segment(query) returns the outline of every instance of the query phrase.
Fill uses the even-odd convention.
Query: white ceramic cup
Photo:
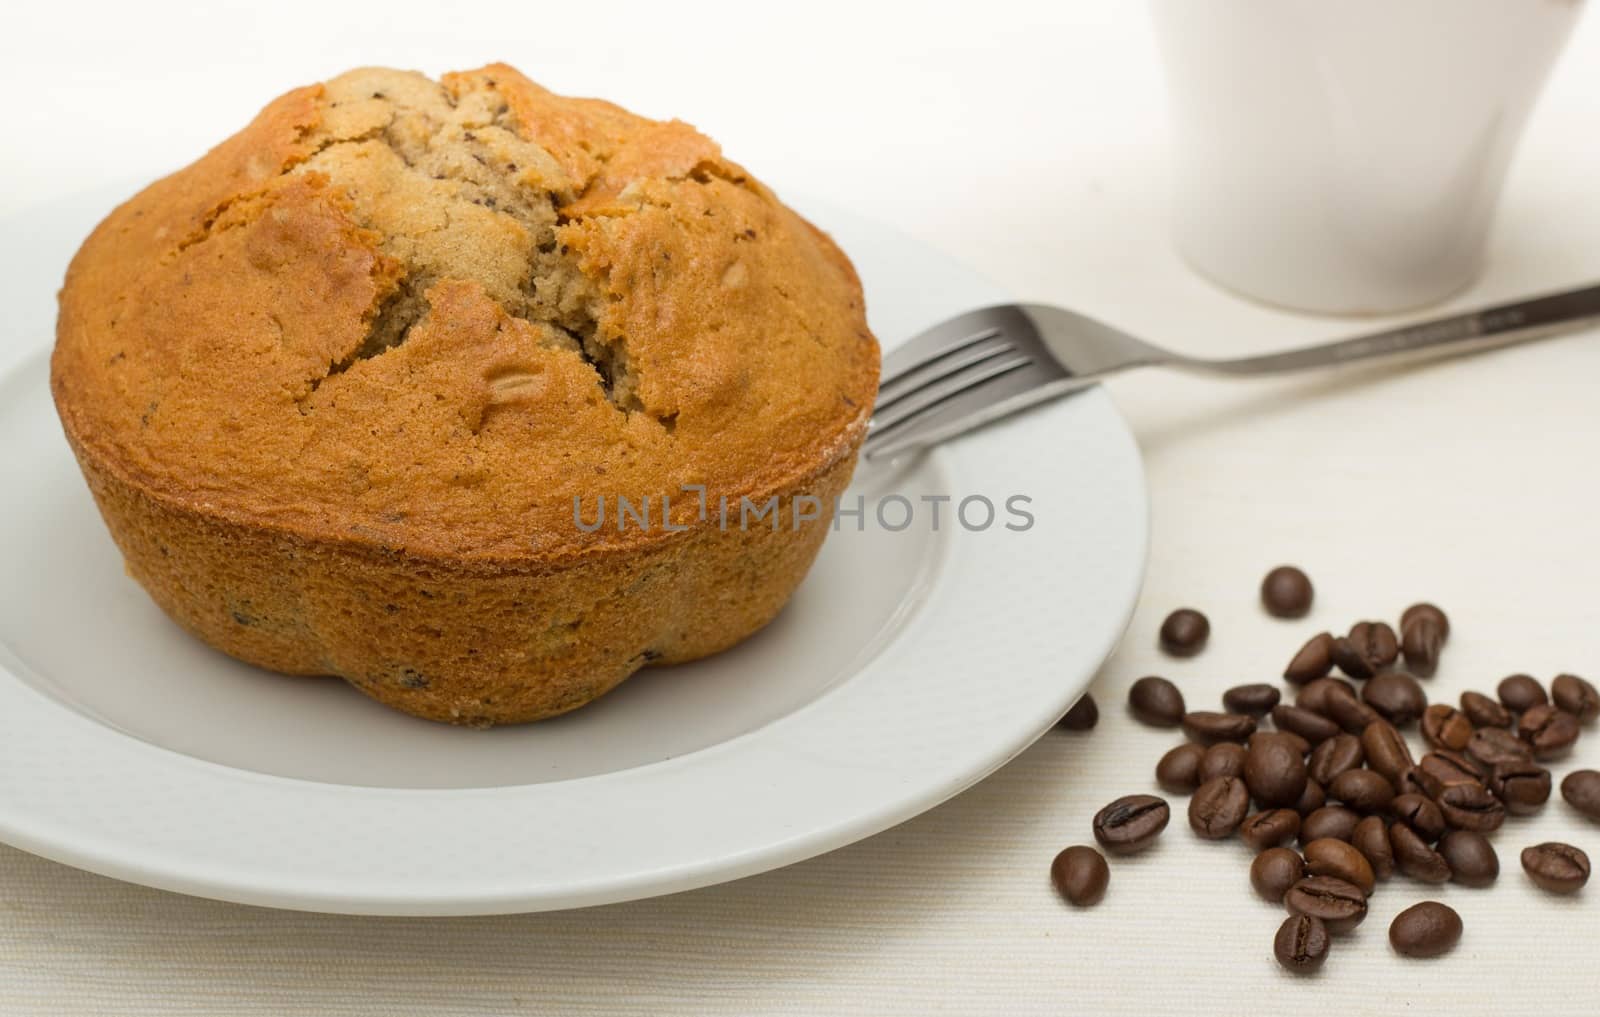
[[[1534,102],[1581,9],[1581,0],[1151,0],[1170,91],[1174,150],[1176,235],[1182,253],[1199,271],[1232,290],[1269,303],[1318,312],[1379,313],[1432,304],[1470,283],[1481,269],[1484,242],[1507,167]]]

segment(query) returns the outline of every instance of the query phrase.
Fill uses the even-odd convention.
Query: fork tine
[[[1012,351],[998,357],[985,359],[966,368],[910,391],[899,397],[893,405],[880,409],[873,414],[872,425],[874,432],[881,433],[950,398],[1014,371],[1028,366],[1034,362],[1027,354]]]
[[[986,308],[967,312],[933,325],[887,353],[884,357],[881,372],[882,383],[888,384],[951,352],[993,339],[1006,333],[1006,323]]]
[[[960,343],[882,382],[877,397],[876,408],[878,412],[925,387],[977,364],[1015,352],[1015,344],[1000,333],[997,328],[976,335],[971,341]]]
[[[1034,405],[1092,385],[1092,380],[1072,377],[1036,360],[1025,367],[1007,372],[930,405],[900,421],[893,428],[878,428],[875,419],[863,447],[863,456],[869,460],[888,459],[938,443]]]
[[[863,451],[869,459],[912,450],[978,426],[1057,393],[1071,376],[1040,339],[1037,323],[1027,306],[999,305],[966,312],[920,333],[884,357],[884,377]]]

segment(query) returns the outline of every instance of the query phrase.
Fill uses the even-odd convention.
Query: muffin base
[[[338,676],[385,705],[431,720],[474,726],[527,722],[558,715],[591,702],[643,667],[687,662],[730,648],[773,620],[803,579],[831,526],[832,508],[851,478],[860,441],[817,472],[752,501],[779,498],[776,529],[764,518],[741,527],[736,504],[724,529],[715,512],[681,532],[651,533],[633,549],[601,551],[565,562],[458,562],[430,560],[368,542],[337,542],[229,519],[151,495],[72,437],[68,439],[129,573],[174,621],[204,642],[239,660],[288,675]],[[819,518],[794,525],[796,498],[818,498]]]

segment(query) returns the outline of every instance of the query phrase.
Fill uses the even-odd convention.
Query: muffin
[[[149,186],[102,221],[72,260],[63,288],[50,378],[67,438],[129,573],[176,623],[226,654],[284,674],[338,676],[378,701],[423,718],[474,725],[532,721],[588,704],[643,667],[690,661],[734,645],[774,618],[808,570],[853,469],[876,389],[879,361],[856,274],[837,247],[686,123],[649,121],[603,101],[557,97],[503,64],[432,80],[415,73],[365,68],[284,95],[194,164]]]

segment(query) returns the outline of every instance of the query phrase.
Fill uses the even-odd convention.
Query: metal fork
[[[868,459],[880,459],[927,447],[1031,406],[1085,388],[1126,369],[1161,365],[1229,376],[1272,374],[1412,352],[1445,353],[1472,347],[1504,344],[1566,331],[1600,317],[1600,285],[1593,285],[1280,353],[1221,360],[1191,357],[1167,351],[1087,316],[1057,307],[1030,304],[994,306],[959,315],[923,332],[885,356],[882,381],[863,452]]]

